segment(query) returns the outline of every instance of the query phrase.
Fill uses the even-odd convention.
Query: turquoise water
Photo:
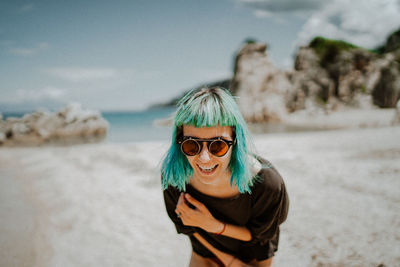
[[[172,133],[171,126],[159,126],[155,125],[154,120],[165,119],[171,116],[171,115],[175,110],[175,108],[161,108],[155,109],[137,112],[106,112],[102,113],[103,117],[110,123],[109,131],[105,142],[119,143],[122,142],[135,142],[159,140],[169,140]]]

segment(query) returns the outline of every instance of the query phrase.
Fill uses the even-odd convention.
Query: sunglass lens
[[[198,143],[196,141],[192,140],[187,140],[182,143],[182,150],[185,154],[189,156],[193,156],[199,153],[200,147]]]
[[[229,148],[227,144],[227,143],[223,142],[225,141],[218,140],[211,143],[209,149],[212,154],[218,156],[222,156],[226,154]]]

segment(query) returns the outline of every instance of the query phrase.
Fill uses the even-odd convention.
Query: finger
[[[182,212],[182,208],[184,204],[185,200],[184,199],[183,194],[182,192],[179,196],[175,211],[177,212],[180,211]]]
[[[187,225],[188,224],[186,219],[186,215],[182,214],[179,218],[183,224],[183,225]]]
[[[178,199],[178,200],[175,210],[176,215],[177,213],[178,218],[180,217],[183,211],[182,210],[182,206],[184,201],[183,196],[183,194],[181,193]]]
[[[189,212],[190,212],[191,209],[190,208],[187,204],[184,198],[184,193],[181,193],[180,198],[179,196],[178,202],[176,208],[180,210],[182,213]]]
[[[184,197],[184,193],[181,193],[178,199],[177,206],[175,207],[179,208],[177,207],[182,207],[186,204],[185,201]]]
[[[182,210],[178,208],[176,208],[175,211],[176,214],[179,215],[177,214],[182,214]]]
[[[181,211],[177,210],[175,210],[175,211],[177,218],[178,218],[182,219],[183,213]]]
[[[181,206],[177,206],[175,210],[175,214],[176,213],[178,218],[182,218],[183,215],[189,211],[185,209],[185,206],[184,208],[181,204]]]
[[[177,206],[181,205],[184,200],[183,199],[183,194],[182,192],[179,196],[177,204]]]
[[[203,204],[199,201],[194,198],[187,193],[184,195],[186,200],[191,204],[197,208],[201,210],[202,209],[204,208],[204,204]]]

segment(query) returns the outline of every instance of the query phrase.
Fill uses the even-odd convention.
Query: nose
[[[206,142],[203,142],[202,145],[202,149],[199,155],[199,160],[202,162],[206,162],[210,160],[210,157]]]

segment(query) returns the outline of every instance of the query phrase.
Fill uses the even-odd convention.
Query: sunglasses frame
[[[195,156],[201,153],[202,149],[203,149],[202,144],[204,142],[206,142],[208,151],[214,156],[218,157],[222,157],[225,156],[228,151],[229,151],[230,147],[236,144],[236,139],[232,140],[227,140],[221,137],[218,137],[210,139],[203,139],[189,136],[185,136],[185,137],[178,141],[178,143],[180,146],[182,153],[186,155],[187,156]],[[215,142],[216,141],[221,141],[227,144],[228,148],[225,154],[224,154],[220,156],[214,154],[210,151],[210,147],[213,142]],[[199,148],[199,152],[194,155],[189,155],[184,152],[183,147],[183,143],[188,140],[192,140],[196,142]]]

